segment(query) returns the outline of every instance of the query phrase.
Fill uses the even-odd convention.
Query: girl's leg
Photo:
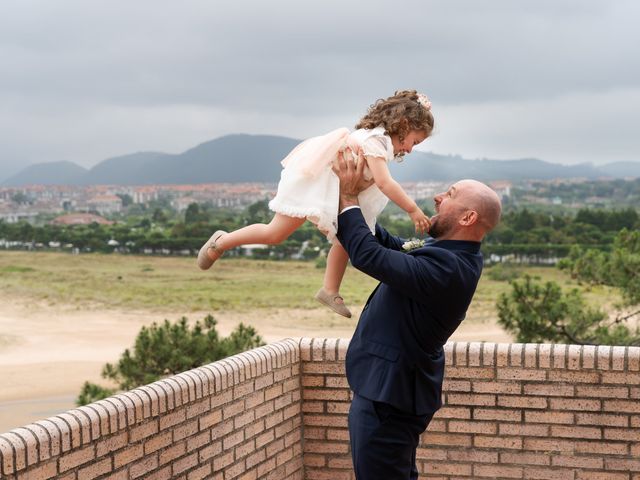
[[[323,287],[328,294],[338,294],[339,292],[340,286],[345,273],[348,261],[348,255],[346,251],[340,243],[335,243],[331,247],[327,257],[327,265],[324,276]]]
[[[348,318],[352,316],[348,308],[344,305],[344,300],[339,294],[339,290],[346,268],[348,260],[348,256],[345,250],[339,243],[335,243],[330,250],[327,259],[327,266],[324,277],[323,286],[317,293],[315,297],[316,299],[330,308],[337,313]]]
[[[304,223],[305,218],[301,218],[291,217],[276,213],[269,224],[253,224],[223,235],[216,241],[216,246],[222,250],[227,250],[242,245],[255,243],[262,244],[279,244],[287,238]]]

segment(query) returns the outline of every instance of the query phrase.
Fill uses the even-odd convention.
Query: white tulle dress
[[[359,129],[351,133],[345,128],[339,129],[322,136],[310,138],[300,144],[282,161],[283,169],[276,196],[268,205],[272,211],[291,217],[306,218],[313,223],[333,242],[337,231],[337,219],[339,203],[339,179],[331,169],[331,165],[339,150],[346,145],[361,145],[365,157],[382,157],[388,162],[394,158],[393,147],[390,137],[386,134],[383,126],[369,130]],[[375,184],[361,192],[358,198],[364,218],[371,231],[375,232],[376,218],[388,203],[388,199]],[[371,171],[365,166],[364,178],[372,179]]]

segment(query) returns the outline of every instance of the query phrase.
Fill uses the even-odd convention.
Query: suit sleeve
[[[387,248],[394,250],[402,251],[402,246],[405,240],[399,237],[392,235],[377,223],[376,222],[375,229],[376,231],[375,235],[381,245]]]
[[[351,262],[354,267],[393,288],[400,290],[406,295],[417,301],[423,302],[438,297],[454,274],[455,265],[447,251],[436,248],[426,248],[421,255],[410,255],[387,247],[380,243],[377,236],[372,235],[359,209],[353,209],[340,214],[338,218],[338,238],[349,255]],[[390,240],[383,236],[385,241]]]

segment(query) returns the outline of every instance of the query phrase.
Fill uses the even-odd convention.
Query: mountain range
[[[2,186],[18,186],[34,184],[84,185],[99,184],[127,185],[168,184],[191,184],[225,182],[231,183],[248,182],[278,182],[281,169],[280,162],[300,140],[279,136],[235,134],[225,136],[203,143],[180,154],[171,154],[159,152],[140,152],[107,159],[88,169],[71,162],[51,162],[30,165],[2,182]],[[584,177],[588,179],[640,177],[640,162],[619,162],[596,166],[590,163],[571,165],[555,164],[536,159],[499,160],[483,159],[472,160],[455,155],[441,155],[433,153],[415,151],[399,163],[390,167],[395,179],[401,182],[430,180],[437,181],[450,181],[462,178],[473,178],[484,181],[495,180],[508,180],[570,178]]]

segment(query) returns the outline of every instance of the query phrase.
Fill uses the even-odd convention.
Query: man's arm
[[[375,227],[376,231],[375,235],[381,245],[387,248],[400,251],[402,250],[402,246],[406,240],[400,237],[392,235],[385,229],[376,223]]]
[[[437,297],[442,290],[455,275],[455,265],[451,262],[451,258],[445,250],[434,248],[420,255],[411,255],[385,247],[379,243],[378,239],[372,235],[359,209],[351,209],[338,216],[338,230],[337,237],[347,252],[353,266],[359,270],[412,298],[421,302],[432,300],[433,296]]]
[[[450,276],[448,262],[437,259],[438,255],[420,257],[410,255],[397,251],[401,248],[400,239],[391,236],[382,229],[377,230],[381,235],[384,244],[391,243],[388,248],[380,244],[379,237],[372,235],[359,208],[345,208],[358,206],[358,194],[366,187],[363,183],[363,162],[356,163],[339,156],[333,168],[340,181],[340,197],[339,206],[341,213],[338,217],[338,238],[348,254],[354,267],[375,278],[395,288],[402,289],[407,295],[423,300],[431,292],[437,291],[437,287]]]

